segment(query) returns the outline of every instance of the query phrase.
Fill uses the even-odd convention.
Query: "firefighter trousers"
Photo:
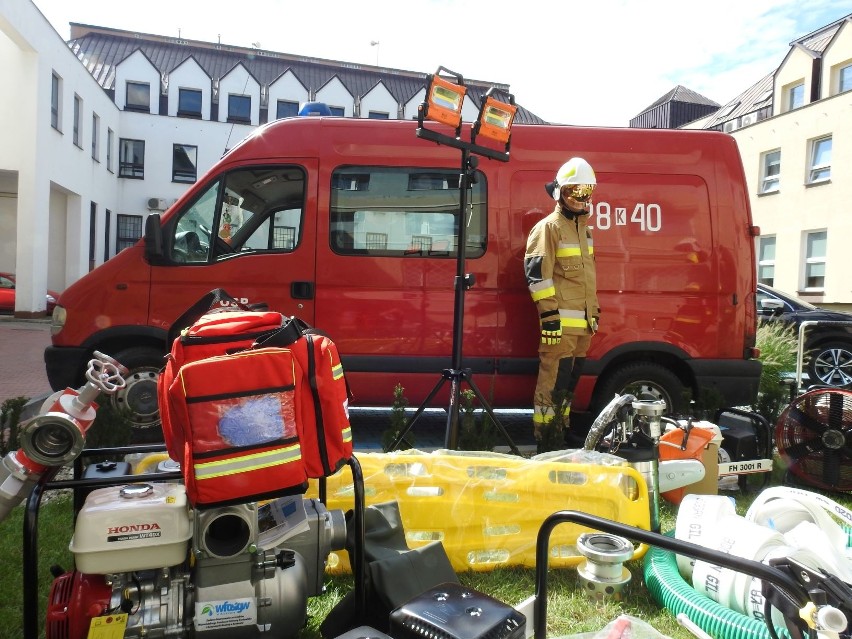
[[[569,423],[570,401],[580,376],[581,368],[591,341],[591,334],[579,335],[563,334],[559,343],[554,345],[539,345],[539,369],[534,398],[534,409],[533,420],[536,438],[538,439],[541,427],[554,419],[556,405],[559,400],[564,398],[564,421],[566,429]]]

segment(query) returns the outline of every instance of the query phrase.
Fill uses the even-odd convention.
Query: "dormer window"
[[[150,112],[150,83],[126,82],[126,93],[125,110],[136,110]]]
[[[177,115],[183,117],[202,118],[202,94],[201,90],[179,88],[178,108]]]
[[[247,95],[243,95],[229,94],[228,99],[228,114],[227,121],[232,122],[251,123],[251,97]]]

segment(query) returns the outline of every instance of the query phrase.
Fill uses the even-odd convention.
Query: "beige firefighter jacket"
[[[596,272],[593,242],[587,214],[566,216],[562,211],[562,207],[558,204],[554,211],[535,225],[528,236],[524,262],[527,283],[533,300],[537,306],[541,321],[560,319],[563,334],[586,334],[591,331],[589,322],[593,317],[595,325],[600,312],[596,289]]]

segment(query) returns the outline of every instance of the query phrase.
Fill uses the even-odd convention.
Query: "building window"
[[[92,158],[98,162],[100,158],[99,151],[99,144],[100,140],[99,137],[100,119],[98,115],[93,113],[92,120]]]
[[[831,163],[832,141],[832,137],[826,137],[812,141],[808,179],[808,184],[822,183],[830,180],[831,174]]]
[[[97,204],[93,202],[90,202],[90,217],[89,224],[90,222],[89,235],[89,269],[90,271],[94,269],[96,265],[95,260],[96,238],[97,212]]]
[[[108,128],[107,141],[106,158],[107,170],[112,173],[113,171],[113,155],[114,133],[112,129]]]
[[[228,113],[227,120],[230,122],[236,122],[251,123],[251,97],[246,95],[241,95],[229,94],[228,99]]]
[[[368,116],[369,119],[383,119],[385,120],[389,119],[389,113],[385,112],[369,111]]]
[[[276,119],[278,119],[297,116],[299,111],[299,104],[296,102],[284,100],[278,100],[277,103]]]
[[[345,113],[345,109],[343,107],[331,106],[329,104],[329,109],[332,116],[344,117]]]
[[[802,107],[804,103],[804,82],[788,88],[788,97],[789,111]]]
[[[126,82],[126,94],[125,109],[132,110],[138,110],[150,112],[150,84],[146,83],[130,82]]]
[[[843,93],[847,91],[852,90],[852,65],[848,65],[840,69],[839,76],[839,93]]]
[[[82,148],[81,142],[82,126],[82,99],[76,95],[74,96],[73,127],[73,144]]]
[[[142,216],[138,215],[125,215],[119,214],[117,217],[116,242],[116,253],[126,248],[134,245],[142,237]]]
[[[197,180],[197,146],[178,144],[173,144],[173,151],[172,182],[193,183]]]
[[[56,130],[61,131],[61,96],[62,80],[53,72],[51,80],[51,126]]]
[[[762,154],[761,166],[761,182],[760,193],[762,194],[778,192],[780,184],[780,170],[781,154],[780,150],[776,150]]]
[[[767,236],[758,238],[758,282],[773,287],[774,279],[775,256],[776,246],[776,240],[775,236]]]
[[[807,232],[805,241],[806,247],[806,258],[804,268],[804,286],[805,290],[823,290],[825,282],[826,250],[827,242],[827,231]]]
[[[103,233],[104,242],[103,261],[106,262],[110,257],[111,228],[111,220],[112,214],[110,210],[106,208],[105,212],[104,225],[104,235]]]
[[[201,118],[202,114],[202,90],[179,88],[178,108],[177,115],[183,117],[188,117]]]
[[[119,177],[142,179],[144,178],[144,166],[145,144],[144,140],[120,139],[119,146]]]

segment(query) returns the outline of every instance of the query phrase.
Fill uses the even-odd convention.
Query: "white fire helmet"
[[[581,157],[573,157],[560,167],[556,175],[551,193],[554,200],[559,201],[561,187],[568,185],[596,185],[596,177],[594,171],[589,163]]]

